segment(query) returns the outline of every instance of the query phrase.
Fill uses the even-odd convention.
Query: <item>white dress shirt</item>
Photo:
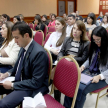
[[[50,51],[52,49],[56,49],[60,51],[62,46],[63,45],[61,45],[57,47],[56,48],[56,44],[59,38],[60,38],[62,34],[63,33],[59,32],[55,31],[57,32],[53,32],[50,36],[45,45],[44,48],[48,49]]]
[[[69,24],[66,29],[66,37],[70,37],[71,31],[73,27],[73,25],[69,26]]]

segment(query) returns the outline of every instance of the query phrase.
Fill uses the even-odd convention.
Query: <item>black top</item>
[[[80,45],[78,49],[78,53],[77,56],[74,57],[76,61],[77,61],[80,66],[85,62],[88,57],[90,42],[88,41],[80,41]],[[73,38],[71,37],[67,37],[63,43],[63,45],[58,55],[59,58],[65,56],[69,55],[68,54],[68,50],[71,48],[72,48],[71,42],[72,43],[73,42]]]
[[[45,25],[43,24],[39,24],[39,22],[35,28],[35,30],[42,30],[44,33]]]
[[[48,26],[49,22],[47,21],[43,21],[44,24]]]

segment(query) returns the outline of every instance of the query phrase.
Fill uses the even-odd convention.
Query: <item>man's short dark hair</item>
[[[72,17],[74,20],[76,18],[75,15],[70,14],[69,16],[68,14],[68,17]]]
[[[19,32],[22,36],[23,38],[24,36],[25,35],[23,34],[28,33],[30,38],[32,38],[32,31],[30,27],[26,24],[23,22],[17,22],[17,24],[16,22],[12,28],[12,32],[13,31],[19,30]]]

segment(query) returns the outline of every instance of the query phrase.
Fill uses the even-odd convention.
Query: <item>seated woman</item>
[[[44,33],[45,26],[42,21],[41,18],[41,16],[40,15],[36,15],[35,18],[35,22],[37,25],[35,29],[36,30],[42,30]]]
[[[105,28],[101,26],[99,26],[95,28],[92,33],[91,38],[91,45],[90,50],[89,57],[81,67],[81,72],[85,73],[93,76],[91,80],[88,84],[84,85],[86,84],[80,83],[80,84],[79,88],[80,92],[79,91],[77,97],[76,101],[75,106],[74,108],[83,108],[86,98],[86,95],[91,92],[93,91],[104,87],[107,86],[108,82],[108,36],[107,32]],[[65,96],[64,105],[66,108],[70,108],[72,102],[72,98],[66,97]]]
[[[9,21],[10,21],[10,17],[6,14],[2,14],[3,23]]]
[[[103,18],[103,21],[101,25],[102,26],[106,29],[107,27],[108,29],[108,16],[106,14]]]
[[[20,16],[14,16],[13,21],[14,24],[17,22],[21,21]]]
[[[43,15],[42,18],[43,23],[48,26],[49,23],[46,15]]]
[[[69,56],[74,57],[80,66],[85,62],[88,57],[90,43],[86,37],[86,31],[85,24],[80,20],[78,20],[78,22],[77,20],[73,26],[72,33],[71,31],[71,36],[66,38],[60,51],[58,55],[58,57],[59,59],[64,56]],[[60,94],[58,90],[55,90],[55,99],[60,101]]]
[[[52,54],[52,56],[53,62],[57,60],[57,56],[61,48],[63,42],[66,36],[66,24],[64,19],[60,17],[57,17],[55,22],[56,26],[55,25],[56,31],[57,32],[53,32],[50,36],[44,47],[45,48],[49,50]]]
[[[12,65],[13,67],[17,59],[20,48],[15,42],[15,41],[12,36],[11,31],[11,29],[13,25],[13,23],[9,21],[8,21],[6,22],[2,25],[1,33],[2,37],[6,38],[5,39],[1,48],[0,49],[0,69],[1,73],[5,73],[7,71],[12,68]]]
[[[51,20],[48,25],[48,27],[55,27],[55,23],[56,15],[54,14],[51,15]]]
[[[92,31],[96,26],[96,17],[94,13],[89,13],[87,17],[87,23],[85,23],[86,29],[86,31],[89,33],[87,34],[89,39],[90,39]]]

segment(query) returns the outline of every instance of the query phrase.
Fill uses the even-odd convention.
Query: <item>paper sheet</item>
[[[15,77],[8,77],[6,78],[1,81],[0,82],[0,83],[4,83],[6,81],[14,81],[15,79]]]

